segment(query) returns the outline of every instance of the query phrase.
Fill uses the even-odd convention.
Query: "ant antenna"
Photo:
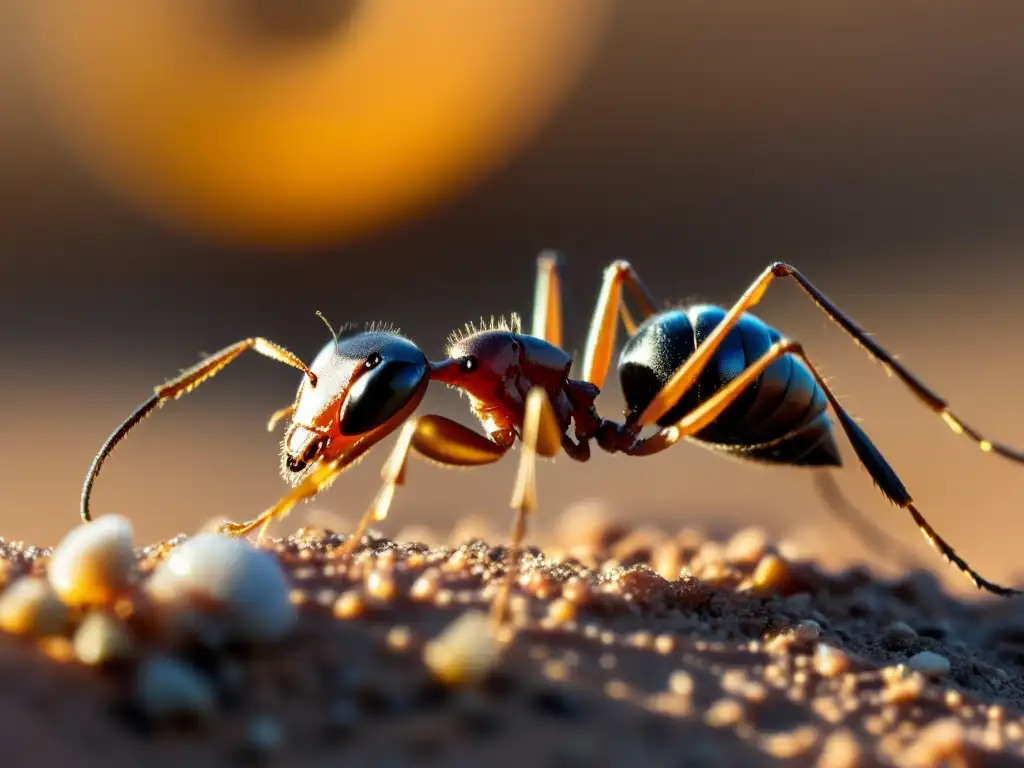
[[[320,310],[316,310],[316,314],[324,323],[328,328],[335,342],[336,347],[340,344],[338,335],[330,323]]]

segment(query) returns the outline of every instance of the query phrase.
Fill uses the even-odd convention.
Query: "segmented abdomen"
[[[826,396],[803,361],[789,353],[771,364],[716,420],[693,436],[694,440],[740,457],[788,464],[839,465],[839,458],[831,432]],[[619,376],[629,409],[642,411],[672,374],[725,317],[725,309],[712,305],[698,305],[662,313],[646,320],[624,347],[619,359]],[[752,314],[744,314],[726,337],[694,385],[658,423],[662,426],[671,425],[726,385],[782,338],[780,333]]]

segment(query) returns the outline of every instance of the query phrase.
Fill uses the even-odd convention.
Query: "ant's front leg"
[[[391,453],[382,470],[382,477],[385,483],[353,533],[340,550],[340,556],[346,556],[353,551],[372,522],[385,519],[398,485],[404,483],[406,462],[410,453],[414,453],[443,466],[452,467],[478,466],[496,461],[506,453],[507,447],[501,446],[453,420],[437,415],[425,415],[406,422]],[[263,538],[270,524],[288,513],[302,500],[316,496],[328,487],[339,474],[354,463],[357,457],[350,454],[318,465],[292,490],[258,517],[244,523],[227,523],[220,530],[231,535],[242,536],[260,527],[259,539]]]
[[[405,423],[394,447],[381,472],[384,483],[374,500],[361,519],[356,529],[339,551],[340,557],[348,556],[358,546],[370,524],[386,518],[398,486],[405,483],[406,464],[410,455],[417,455],[441,466],[452,468],[480,466],[496,462],[505,455],[510,445],[500,445],[459,423],[440,415],[424,415]]]

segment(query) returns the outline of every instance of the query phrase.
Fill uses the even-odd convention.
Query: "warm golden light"
[[[126,197],[169,223],[220,237],[266,244],[298,244],[361,234],[439,202],[480,177],[527,139],[545,120],[590,56],[607,11],[605,0],[517,0],[513,3],[443,0],[420,3],[403,0],[300,0],[277,8],[257,0],[107,0],[101,4],[33,3],[29,12],[31,49],[43,89],[61,130],[85,164]]]

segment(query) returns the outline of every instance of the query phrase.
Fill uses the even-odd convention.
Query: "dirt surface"
[[[814,563],[788,559],[784,543],[773,543],[757,530],[741,530],[726,541],[708,541],[693,531],[628,530],[583,508],[564,520],[544,549],[527,550],[511,608],[516,635],[489,678],[481,684],[451,688],[433,680],[424,662],[424,647],[462,613],[486,607],[504,569],[504,549],[476,539],[454,547],[370,537],[348,563],[335,556],[344,536],[320,529],[301,529],[291,537],[264,542],[287,570],[301,619],[287,640],[268,646],[211,650],[191,646],[174,651],[214,692],[215,706],[182,721],[164,722],[140,710],[139,677],[144,658],[160,649],[141,643],[139,654],[119,663],[93,667],[76,660],[71,640],[0,635],[0,715],[5,765],[201,766],[253,762],[285,766],[325,765],[756,766],[1024,766],[1024,610],[1018,601],[962,602],[943,593],[933,576],[917,572],[895,581],[878,580],[862,568],[828,574]],[[44,572],[50,551],[8,542],[1,547],[7,588],[26,572]],[[142,579],[179,539],[137,552]]]

